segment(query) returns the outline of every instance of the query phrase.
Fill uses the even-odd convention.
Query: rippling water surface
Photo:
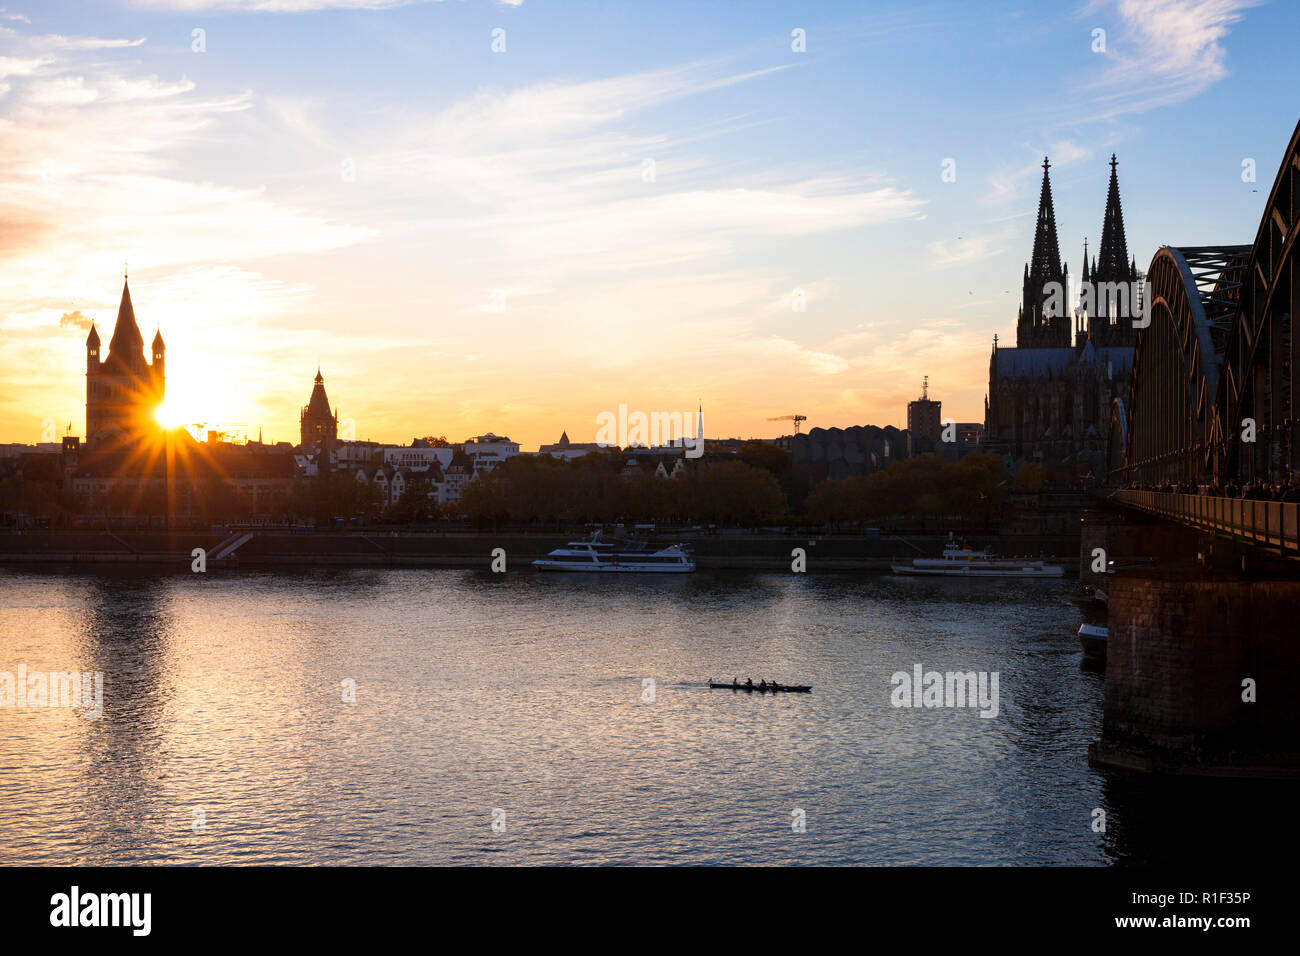
[[[956,581],[701,572],[686,578],[604,577],[410,569],[169,576],[0,572],[0,670],[99,671],[106,675],[104,716],[93,721],[63,709],[0,708],[0,863],[656,863],[1085,864],[1168,862],[1240,839],[1262,791],[1109,778],[1087,766],[1086,747],[1100,732],[1104,677],[1080,661],[1074,581]],[[890,706],[890,675],[920,662],[928,669],[999,671],[1000,714],[985,720],[974,710],[904,710]],[[814,684],[812,695],[760,696],[708,690],[703,681],[735,675]],[[1109,815],[1106,834],[1091,829],[1095,807]],[[806,833],[792,830],[795,809],[805,813]],[[355,703],[343,702],[346,680],[356,681]],[[644,702],[646,678],[654,679],[654,702]],[[504,811],[504,833],[491,826],[497,809]]]

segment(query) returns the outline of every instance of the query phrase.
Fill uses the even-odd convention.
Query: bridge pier
[[[1105,700],[1101,739],[1090,748],[1089,759],[1094,765],[1149,773],[1300,778],[1300,580],[1296,580],[1293,561],[1282,565],[1261,559],[1257,550],[1176,524],[1145,520],[1126,522],[1110,515],[1084,528],[1085,559],[1093,546],[1105,547],[1118,564],[1141,555],[1157,558],[1156,567],[1120,570],[1106,578],[1108,627]]]

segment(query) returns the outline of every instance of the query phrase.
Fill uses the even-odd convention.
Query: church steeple
[[[1116,168],[1117,160],[1113,153],[1109,164],[1111,169],[1098,264],[1098,271],[1111,281],[1120,281],[1120,276],[1127,278],[1129,262]]]
[[[1117,157],[1112,153],[1108,193],[1104,216],[1101,245],[1090,278],[1095,306],[1089,323],[1092,339],[1099,346],[1131,346],[1135,344],[1136,332],[1131,321],[1137,310],[1135,283],[1137,278],[1136,263],[1128,254],[1117,173]]]
[[[109,344],[109,356],[128,363],[142,363],[144,353],[144,341],[135,317],[128,284],[125,279],[114,331]]]
[[[1070,318],[1063,302],[1067,284],[1066,268],[1061,259],[1049,174],[1050,164],[1046,156],[1042,164],[1043,174],[1032,255],[1025,269],[1023,296],[1017,327],[1017,347],[1057,347],[1070,345]],[[1062,314],[1048,314],[1049,306]]]
[[[1030,266],[1030,276],[1052,276],[1061,272],[1060,252],[1049,175],[1050,164],[1046,156],[1042,166],[1044,173],[1041,188],[1034,245]]]
[[[300,436],[302,445],[321,450],[323,455],[322,461],[328,461],[328,455],[337,439],[337,410],[331,411],[323,380],[319,365],[308,404],[302,408],[300,416]]]

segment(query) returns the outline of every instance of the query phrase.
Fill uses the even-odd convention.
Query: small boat
[[[959,576],[968,577],[1062,577],[1064,572],[1062,567],[1046,564],[1040,560],[999,558],[984,550],[977,551],[957,541],[951,532],[941,558],[915,558],[910,565],[891,565],[893,573],[903,575]]]
[[[1080,625],[1078,632],[1078,636],[1085,655],[1105,657],[1108,634],[1108,626],[1085,623]]]
[[[689,573],[694,571],[696,566],[687,547],[682,545],[674,545],[651,552],[645,542],[625,542],[618,544],[602,540],[600,531],[596,531],[589,540],[571,542],[550,552],[546,558],[533,561],[534,567],[541,571],[555,571],[613,573]]]
[[[710,689],[726,689],[750,692],[797,693],[810,693],[812,689],[811,685],[790,685],[768,684],[764,686],[740,684],[709,682]]]

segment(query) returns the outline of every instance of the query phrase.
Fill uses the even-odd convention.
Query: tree
[[[969,455],[950,465],[932,454],[896,462],[889,467],[864,477],[851,477],[837,481],[825,480],[817,484],[804,503],[804,513],[810,521],[821,524],[852,523],[901,517],[921,520],[958,518],[987,521],[999,511],[1002,488],[1006,482],[1004,465],[997,456]]]
[[[1018,490],[1035,491],[1042,488],[1046,480],[1046,470],[1040,462],[1025,460],[1017,469],[1015,481]]]
[[[695,519],[718,524],[756,524],[765,519],[786,514],[787,500],[776,479],[769,471],[735,460],[707,460],[688,470],[682,482],[686,513]]]
[[[483,527],[494,525],[506,520],[509,516],[507,506],[507,482],[499,469],[481,476],[468,483],[462,490],[459,503],[459,510],[470,518],[476,526]]]
[[[390,510],[390,514],[399,521],[417,521],[430,519],[437,516],[439,508],[432,496],[437,493],[435,487],[429,479],[417,476],[408,483],[401,497]]]

